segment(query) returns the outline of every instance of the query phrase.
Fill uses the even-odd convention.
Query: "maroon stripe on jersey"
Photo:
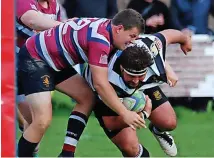
[[[64,45],[65,48],[69,53],[74,62],[75,63],[77,63],[75,64],[79,63],[78,57],[75,51],[75,49],[72,43],[70,36],[72,28],[68,26],[66,34],[63,35],[62,33],[62,38]]]
[[[37,52],[35,44],[36,44],[35,40],[35,36],[32,36],[32,37],[28,39],[26,43],[26,47],[29,53],[32,57],[32,58],[40,60],[42,60],[38,53]]]
[[[79,31],[78,30],[78,34],[77,35],[79,44],[83,50],[85,55],[88,57],[88,38],[87,40],[88,31],[89,27],[85,27]]]
[[[56,30],[53,29],[45,31],[45,43],[47,50],[49,53],[49,54],[57,69],[62,69],[67,67],[67,65],[64,61],[60,55],[60,52],[58,50],[55,38],[56,38],[55,31]]]

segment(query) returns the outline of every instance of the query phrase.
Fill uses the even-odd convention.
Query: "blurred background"
[[[172,132],[179,150],[178,156],[187,156],[198,157],[214,156],[214,128],[213,124],[214,120],[214,31],[214,0],[59,0],[62,8],[62,19],[66,20],[67,18],[78,17],[99,17],[112,18],[117,12],[127,8],[132,8],[138,11],[144,18],[146,22],[146,34],[151,34],[162,30],[171,28],[181,30],[187,30],[191,32],[193,36],[193,50],[187,57],[182,53],[178,45],[172,45],[167,48],[166,58],[180,79],[175,87],[171,88],[167,85],[162,86],[163,90],[168,97],[176,112],[178,119],[178,127]],[[50,156],[57,156],[61,150],[67,123],[67,119],[73,106],[75,105],[74,101],[58,92],[54,92],[53,95],[54,114],[52,124],[44,138],[41,145],[39,156],[43,157]],[[114,145],[107,138],[92,113],[92,115],[82,137],[79,143],[76,156],[104,157],[121,157],[120,153]],[[139,139],[151,153],[151,157],[162,157],[166,156],[161,149],[157,142],[148,129],[142,129],[138,131]],[[18,136],[21,133],[17,132]]]

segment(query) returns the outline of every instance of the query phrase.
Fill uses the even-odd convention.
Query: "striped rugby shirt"
[[[108,61],[107,59],[113,47],[112,31],[111,24],[111,20],[103,18],[78,18],[74,20],[69,20],[55,27],[37,34],[33,36],[26,41],[26,46],[28,51],[33,58],[37,59],[42,60],[46,63],[52,68],[56,71],[60,71],[70,66],[73,66],[77,64],[86,63],[84,62],[94,65],[104,67],[108,67]]]
[[[167,83],[167,79],[165,69],[165,62],[166,42],[165,38],[162,34],[158,33],[157,33],[153,35],[141,35],[139,39],[135,40],[135,44],[136,43],[140,45],[143,45],[149,49],[151,54],[154,58],[154,64],[149,67],[145,78],[143,82],[140,83],[139,87],[135,88],[136,89],[127,87],[123,80],[121,76],[121,72],[120,67],[119,58],[122,52],[123,51],[117,51],[112,57],[109,62],[108,73],[108,80],[115,90],[119,98],[122,98],[130,96],[134,93],[137,89],[142,91],[159,85],[165,83],[163,82]],[[92,89],[95,91],[92,80],[92,77],[91,72],[89,66],[86,66],[85,72],[84,73],[84,77],[87,81]]]

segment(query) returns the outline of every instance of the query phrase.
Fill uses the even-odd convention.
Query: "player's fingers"
[[[145,124],[145,120],[141,117],[138,115],[138,120],[136,120],[136,123],[141,124]]]
[[[147,126],[146,125],[141,123],[142,124],[137,125],[138,130],[140,128],[147,128]]]
[[[132,124],[130,125],[129,125],[133,130],[137,130],[136,129]]]
[[[172,87],[172,83],[171,80],[169,80],[167,81],[170,87]]]
[[[147,128],[145,124],[145,120],[142,118],[138,118],[140,119],[136,121],[136,124],[140,127]]]
[[[173,84],[173,88],[177,83],[177,80],[175,80]]]

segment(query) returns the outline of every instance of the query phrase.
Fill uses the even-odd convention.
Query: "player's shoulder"
[[[142,34],[138,37],[143,41],[148,40],[154,41],[158,39],[159,37],[160,36],[162,35],[159,35],[161,33],[156,33],[154,34]]]
[[[165,44],[166,40],[164,36],[160,33],[154,33],[156,34],[146,35],[144,34],[139,36],[139,39],[143,42],[147,44],[147,43],[152,44],[154,43],[158,45],[159,48],[162,48],[162,44]]]
[[[94,27],[94,32],[97,26],[97,32],[102,35],[105,36],[109,36],[109,32],[110,34],[112,27],[111,29],[111,24],[109,19],[103,18],[101,18],[97,20],[93,23],[97,23],[95,25],[91,25]]]
[[[112,45],[113,41],[111,33],[111,27],[110,20],[108,19],[102,18],[97,19],[96,21],[92,21],[89,27],[89,34],[88,39],[89,41],[93,41],[95,45],[96,44],[97,44],[101,46],[105,49],[108,49],[110,52],[111,43]]]

